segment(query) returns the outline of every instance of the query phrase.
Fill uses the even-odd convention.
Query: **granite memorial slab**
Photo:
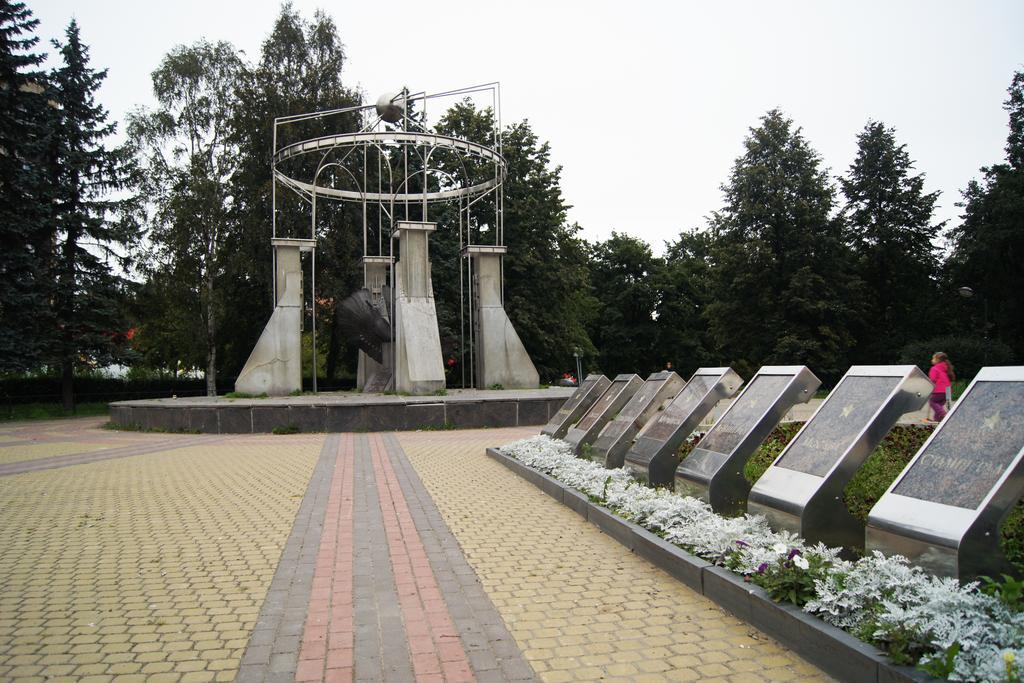
[[[954,576],[966,581],[985,575],[995,577],[1002,573],[1013,573],[1000,545],[999,526],[1024,493],[1024,367],[983,368],[945,418],[870,512],[866,533],[866,549],[901,554],[939,575]]]
[[[650,375],[642,386],[622,409],[617,416],[606,424],[592,446],[590,457],[607,468],[623,467],[624,457],[640,429],[656,414],[666,401],[678,394],[685,384],[684,380],[672,371],[662,371]]]
[[[615,377],[611,384],[584,415],[577,424],[568,430],[564,439],[579,454],[596,439],[601,430],[625,405],[640,388],[644,382],[636,374],[620,374]]]
[[[624,457],[624,464],[635,476],[653,486],[667,486],[672,484],[678,460],[677,452],[684,441],[699,425],[701,421],[719,401],[729,398],[742,386],[743,379],[729,367],[699,368],[686,385],[669,404],[645,425]]]
[[[557,439],[562,439],[571,427],[579,421],[587,411],[607,389],[611,383],[603,374],[589,374],[572,395],[562,406],[546,425],[541,429],[541,433]]]
[[[746,511],[747,499],[751,486],[742,473],[746,463],[764,440],[795,404],[808,402],[820,385],[820,381],[806,366],[766,366],[761,368],[693,450],[677,467],[675,477],[676,492],[700,498],[710,503],[715,511],[724,515],[740,515]]]
[[[774,528],[788,530],[800,535],[810,543],[822,542],[832,546],[859,549],[864,546],[864,524],[847,510],[843,502],[843,489],[868,456],[903,415],[921,408],[931,394],[932,384],[915,365],[901,366],[853,366],[848,371],[829,395],[752,488],[748,500],[748,512],[763,514]]]

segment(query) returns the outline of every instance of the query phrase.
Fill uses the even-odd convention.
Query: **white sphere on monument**
[[[378,115],[385,121],[389,123],[396,123],[404,117],[406,106],[406,102],[404,93],[385,93],[379,97],[376,103],[376,110]]]

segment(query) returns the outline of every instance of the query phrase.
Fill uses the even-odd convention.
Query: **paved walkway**
[[[709,680],[823,680],[820,672],[631,553],[484,455],[484,449],[535,433],[537,429],[230,437],[113,432],[100,429],[100,419],[0,425],[0,642],[0,680],[300,681]]]

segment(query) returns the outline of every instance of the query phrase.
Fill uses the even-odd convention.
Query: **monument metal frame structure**
[[[508,168],[502,152],[500,83],[494,82],[436,93],[402,91],[381,97],[376,104],[353,106],[275,118],[273,130],[272,244],[288,242],[311,254],[313,389],[317,391],[316,324],[316,284],[317,198],[354,203],[361,206],[365,282],[368,259],[385,260],[389,264],[391,296],[395,297],[394,243],[398,221],[427,222],[432,204],[457,202],[460,266],[460,343],[462,386],[466,386],[467,326],[470,376],[468,386],[475,386],[476,342],[472,305],[473,261],[466,249],[477,247],[504,254],[504,185]],[[419,121],[426,120],[428,105],[444,98],[460,98],[480,95],[489,96],[494,119],[491,146],[427,131]],[[309,236],[295,238],[279,234],[279,186],[295,194],[311,208]],[[357,131],[296,140],[281,144],[288,132],[301,123],[324,122],[353,114],[361,118],[362,127]],[[477,243],[483,229],[491,227],[492,216],[473,215],[475,205],[493,196],[493,244]],[[398,344],[392,344],[392,367],[398,367]],[[504,305],[504,270],[501,266],[500,299]],[[443,157],[447,158],[449,169],[432,162]],[[272,266],[277,273],[277,248],[273,249]],[[273,299],[278,300],[276,277]],[[362,169],[361,179],[352,169]],[[481,223],[474,232],[474,218]],[[370,235],[376,233],[376,249]],[[376,227],[370,220],[376,214]]]

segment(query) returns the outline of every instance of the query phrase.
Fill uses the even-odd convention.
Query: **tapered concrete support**
[[[398,222],[400,260],[395,265],[396,297],[393,326],[396,338],[394,384],[396,391],[415,395],[428,395],[444,389],[446,384],[429,263],[429,234],[437,225],[433,223]]]
[[[382,347],[383,363],[379,363],[362,351],[358,351],[357,378],[357,390],[378,393],[392,388],[393,381],[391,364],[393,360],[392,343],[384,343]],[[364,272],[364,287],[370,292],[374,302],[381,301],[389,282],[389,270],[392,260],[390,256],[363,256]]]
[[[235,391],[257,395],[265,393],[271,396],[288,395],[302,389],[301,355],[302,275],[300,257],[300,251],[308,240],[275,240],[276,264],[275,276],[277,301],[272,315],[235,383]]]
[[[507,389],[531,389],[539,387],[539,374],[503,308],[501,259],[506,251],[506,247],[494,246],[469,246],[463,251],[471,257],[472,273],[476,376],[476,384],[480,389],[499,385]]]

